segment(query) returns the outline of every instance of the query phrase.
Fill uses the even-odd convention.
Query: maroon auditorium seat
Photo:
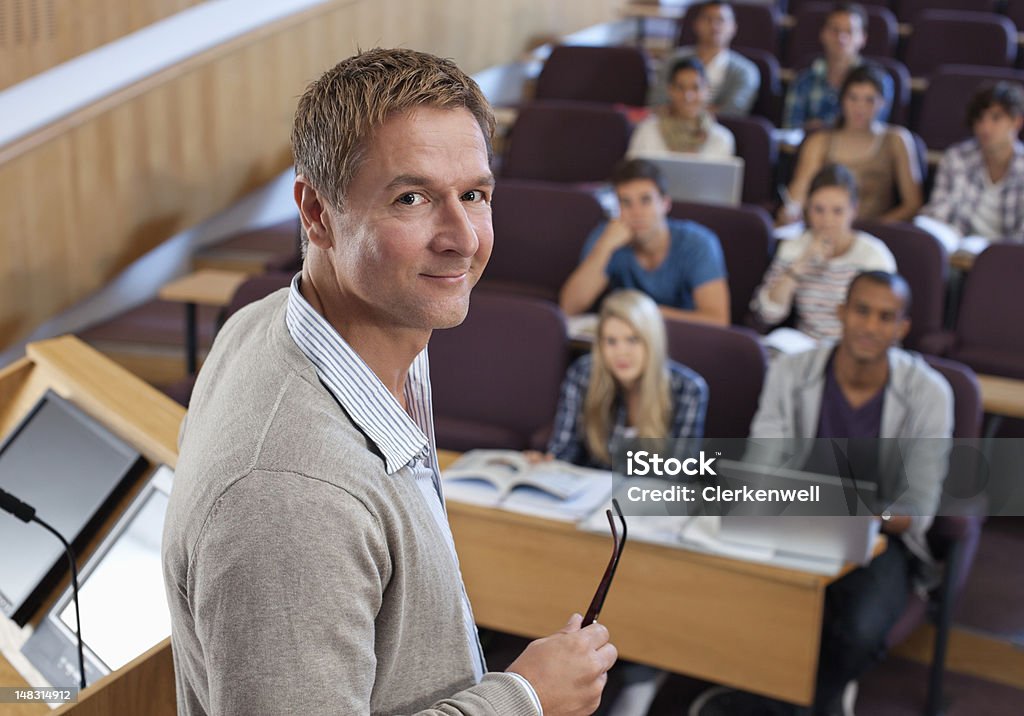
[[[648,87],[647,57],[641,50],[630,47],[563,46],[555,47],[546,61],[537,80],[534,98],[540,100],[567,100],[639,106],[644,106]]]
[[[927,353],[933,353],[941,350],[942,342],[948,260],[945,250],[937,239],[927,232],[909,223],[884,223],[876,221],[859,221],[855,227],[875,236],[885,243],[895,258],[898,272],[907,280],[912,296],[910,313],[911,327],[904,344],[907,348]]]
[[[926,10],[917,15],[913,32],[907,42],[904,62],[913,77],[927,77],[944,64],[967,64],[997,67],[1010,67],[1015,59],[1017,51],[1017,38],[1016,29],[1011,21],[1004,16],[990,13],[944,10]]]
[[[520,180],[500,179],[496,185],[492,206],[492,216],[494,231],[494,247],[480,286],[556,301],[562,284],[579,263],[582,249],[590,232],[606,218],[604,211],[592,192],[569,186]]]
[[[457,327],[434,331],[429,342],[429,349],[436,441],[439,448],[463,451],[476,448],[543,449],[553,421],[561,383],[568,365],[568,345],[564,318],[556,305],[536,299],[477,288],[473,293],[467,319]]]
[[[670,212],[670,217],[691,220],[712,230],[718,237],[722,248],[727,270],[730,297],[731,321],[732,325],[744,325],[752,296],[767,270],[775,249],[775,241],[771,216],[762,207],[750,205],[732,207],[686,202],[674,202]]]
[[[709,400],[705,428],[705,438],[744,438],[748,436],[751,421],[756,411],[767,367],[767,356],[755,333],[742,328],[723,327],[669,319],[666,323],[669,356],[700,374],[709,386]]]
[[[522,108],[512,129],[500,174],[502,178],[572,183],[603,182],[607,180],[615,164],[625,155],[631,130],[628,120],[624,114],[606,105],[571,102],[535,101]]]

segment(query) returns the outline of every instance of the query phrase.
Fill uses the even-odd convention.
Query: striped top
[[[296,345],[314,365],[319,379],[340,404],[352,421],[374,444],[384,457],[387,475],[393,476],[404,467],[410,470],[448,546],[457,571],[461,572],[445,509],[435,445],[428,356],[426,347],[417,355],[409,369],[403,392],[407,408],[403,408],[366,363],[323,317],[305,300],[299,289],[301,274],[297,274],[291,282],[286,310],[286,327]],[[470,642],[478,645],[474,667],[478,683],[486,669],[470,604],[463,585],[463,615]],[[538,712],[542,716],[540,701],[529,682],[518,674],[511,674],[528,692]]]
[[[854,242],[844,254],[834,257],[818,268],[804,273],[799,280],[791,303],[783,304],[770,301],[768,289],[809,246],[812,236],[810,232],[804,232],[800,237],[781,242],[762,284],[755,293],[750,308],[766,323],[773,326],[785,321],[795,306],[796,310],[796,328],[815,339],[839,339],[842,327],[835,310],[844,302],[849,284],[858,273],[869,270],[896,271],[896,262],[891,252],[881,240],[864,232],[854,232]]]

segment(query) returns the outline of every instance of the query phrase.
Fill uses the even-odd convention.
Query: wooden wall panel
[[[488,5],[457,0],[351,0],[326,3],[199,55],[0,150],[0,348],[7,346],[68,306],[102,286],[133,261],[171,236],[233,204],[241,196],[272,179],[290,164],[289,130],[296,100],[311,79],[358,47],[407,46],[451,57],[470,73],[517,58],[528,38],[539,33],[565,34],[612,18],[612,0],[570,0],[563,4],[539,0],[496,0]]]
[[[0,0],[0,90],[187,8],[205,0]]]

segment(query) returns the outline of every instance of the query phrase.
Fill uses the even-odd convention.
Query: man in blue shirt
[[[560,306],[568,316],[587,312],[605,292],[621,288],[633,288],[647,293],[658,303],[665,317],[723,325],[729,325],[730,305],[724,258],[718,239],[713,232],[693,222],[668,218],[671,200],[666,194],[663,180],[657,167],[648,161],[637,159],[621,162],[610,178],[620,205],[620,216],[595,228],[584,247],[580,264],[563,285],[559,299]]]

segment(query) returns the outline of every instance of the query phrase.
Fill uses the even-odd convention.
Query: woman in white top
[[[716,122],[708,110],[710,91],[702,63],[693,56],[678,60],[673,66],[668,81],[669,102],[637,126],[632,136],[627,152],[627,157],[663,154],[667,152],[694,153],[709,157],[732,157],[735,153],[735,141],[731,132]]]
[[[858,273],[869,270],[896,271],[896,262],[888,248],[878,238],[851,228],[857,209],[857,190],[854,176],[842,165],[831,164],[822,168],[811,181],[806,202],[805,223],[809,228],[798,238],[781,242],[762,284],[755,294],[751,308],[763,323],[773,326],[783,322],[796,306],[797,329],[816,339],[838,339],[842,330],[836,310],[844,301],[849,283]]]

